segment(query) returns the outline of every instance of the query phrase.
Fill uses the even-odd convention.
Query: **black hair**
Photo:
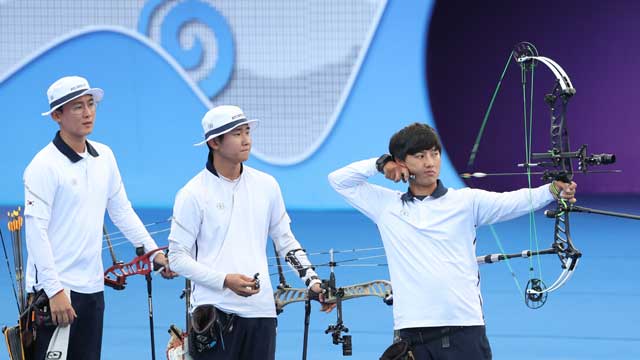
[[[389,151],[394,159],[405,160],[407,155],[412,155],[425,150],[434,149],[441,152],[441,144],[434,129],[428,125],[420,123],[413,123],[395,133],[391,138],[389,144]]]

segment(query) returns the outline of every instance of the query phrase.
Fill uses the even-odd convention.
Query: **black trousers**
[[[276,318],[243,318],[236,315],[234,322],[232,331],[223,336],[224,350],[221,341],[211,350],[198,354],[192,354],[193,360],[275,360],[276,332],[276,328],[277,322]]]
[[[71,303],[76,313],[77,317],[71,325],[69,339],[68,353],[67,360],[100,360],[103,329],[104,301],[104,293],[100,292],[91,294],[84,294],[71,291]],[[42,327],[37,329],[37,333],[35,351],[35,359],[40,360],[46,359],[46,352],[56,327]]]
[[[413,354],[416,360],[492,360],[492,352],[486,334],[485,326],[466,326],[464,327],[434,327],[401,329],[399,334],[402,339],[425,339],[424,343],[420,343],[413,346]]]

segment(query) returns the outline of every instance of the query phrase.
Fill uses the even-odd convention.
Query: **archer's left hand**
[[[310,289],[310,291],[312,291],[318,294],[318,299],[321,304],[321,308],[320,310],[327,313],[331,312],[337,305],[336,303],[329,304],[324,302],[324,290],[319,283],[315,283]]]
[[[167,279],[171,279],[178,276],[178,274],[174,272],[170,269],[168,260],[164,253],[160,252],[155,256],[155,257],[153,261],[154,265],[158,266],[163,268],[161,272],[160,273],[163,278]]]
[[[573,180],[570,184],[559,181],[558,182],[557,180],[553,182],[555,185],[560,191],[559,197],[563,199],[568,201],[573,204],[577,201],[575,197],[575,196],[577,185]]]

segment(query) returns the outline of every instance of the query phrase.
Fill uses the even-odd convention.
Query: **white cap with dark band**
[[[194,144],[194,146],[202,145],[214,138],[229,132],[239,126],[246,124],[258,122],[260,120],[254,119],[247,119],[243,112],[239,107],[230,105],[222,105],[209,110],[204,116],[202,120],[202,125],[204,133],[204,141]]]
[[[84,95],[92,95],[95,102],[98,102],[102,100],[104,92],[101,88],[91,88],[88,82],[85,78],[77,76],[68,76],[59,79],[52,84],[47,91],[47,95],[50,107],[49,111],[41,113],[43,117],[51,114],[51,113],[68,102]]]

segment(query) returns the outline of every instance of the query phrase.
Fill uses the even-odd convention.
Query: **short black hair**
[[[389,151],[394,159],[405,160],[407,155],[412,155],[425,150],[434,149],[441,152],[441,144],[435,131],[433,128],[426,124],[420,123],[413,123],[396,132],[391,138],[389,144]]]

